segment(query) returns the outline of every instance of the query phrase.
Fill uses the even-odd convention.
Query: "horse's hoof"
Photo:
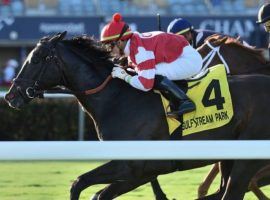
[[[200,191],[198,194],[198,199],[205,197],[207,195],[208,191]]]

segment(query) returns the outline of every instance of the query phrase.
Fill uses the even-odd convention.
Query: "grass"
[[[36,161],[32,162],[28,161],[11,162],[5,161],[7,162],[0,162],[0,200],[60,200],[69,199],[69,189],[72,182],[77,176],[90,170],[102,164],[102,162],[72,161]],[[186,200],[195,199],[198,185],[209,170],[210,166],[184,172],[178,172],[166,175],[159,176],[159,180],[169,199]],[[129,193],[125,194],[118,198],[120,200],[133,200],[137,199],[144,200],[149,200],[154,199],[150,184],[146,184]],[[93,186],[85,190],[81,195],[81,200],[88,200],[96,192],[105,186],[103,185],[96,185],[98,186]],[[252,193],[248,193],[245,198],[245,200],[255,200],[256,198]],[[219,179],[217,179],[211,189],[213,193],[218,187],[218,183]],[[270,195],[269,186],[264,188],[268,195]]]

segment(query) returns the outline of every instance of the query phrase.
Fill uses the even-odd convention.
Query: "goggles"
[[[109,42],[105,44],[105,46],[107,50],[108,51],[112,51],[115,46],[117,45],[117,41],[111,41],[113,42]]]

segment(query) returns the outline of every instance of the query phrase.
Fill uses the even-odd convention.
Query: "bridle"
[[[41,83],[42,77],[43,77],[45,73],[47,68],[46,65],[47,64],[51,62],[55,62],[55,64],[58,68],[59,71],[61,75],[60,81],[66,85],[68,82],[65,76],[64,70],[62,66],[63,66],[63,62],[61,57],[58,53],[55,45],[50,45],[47,47],[45,47],[48,53],[46,56],[42,57],[40,61],[38,62],[42,62],[42,65],[37,79],[35,80],[23,78],[18,78],[18,77],[13,80],[13,83],[16,89],[20,95],[24,100],[25,101],[29,101],[34,98],[38,97],[39,98],[43,98],[45,91],[45,90],[41,89],[42,84]],[[76,95],[89,95],[94,94],[102,90],[112,78],[110,74],[102,84],[95,88],[83,91],[71,91],[67,89],[63,89],[63,88],[57,90],[57,93],[66,93]],[[31,86],[28,87],[23,91],[19,83],[29,83]],[[51,89],[54,94],[55,93],[55,89]],[[46,90],[46,91],[50,92],[51,90]]]
[[[229,68],[229,66],[226,61],[222,55],[220,51],[220,47],[222,46],[218,46],[214,47],[209,41],[205,41],[206,45],[212,50],[203,58],[203,63],[206,63],[203,65],[203,69],[202,71],[206,69],[209,65],[213,59],[215,55],[218,55],[219,58],[224,65],[226,70],[227,74],[230,74],[231,72]],[[265,64],[267,65],[264,65],[255,69],[255,70],[253,69],[242,71],[241,74],[245,74],[257,72],[260,70],[269,69],[269,65]],[[243,40],[243,45],[246,46],[248,46],[248,44],[246,45]]]
[[[203,63],[206,63],[203,66],[203,70],[207,69],[209,65],[212,61],[216,54],[219,58],[224,65],[226,70],[227,74],[230,74],[230,70],[228,65],[224,58],[220,52],[220,46],[217,46],[215,47],[208,41],[205,42],[206,44],[211,50],[203,59]]]
[[[48,54],[37,61],[34,63],[37,63],[42,62],[40,71],[39,72],[38,78],[35,80],[23,78],[20,78],[18,77],[13,80],[13,83],[17,90],[21,96],[25,101],[28,101],[32,99],[37,97],[39,98],[43,98],[44,90],[40,89],[42,84],[41,83],[42,78],[45,73],[47,68],[46,65],[47,64],[51,62],[55,62],[55,63],[58,67],[61,72],[62,76],[61,79],[65,80],[64,74],[62,73],[61,66],[57,58],[55,51],[56,51],[55,47],[51,48],[53,46],[50,46],[46,47],[42,47],[47,50]],[[32,86],[27,87],[24,92],[19,84],[20,83],[28,83]]]

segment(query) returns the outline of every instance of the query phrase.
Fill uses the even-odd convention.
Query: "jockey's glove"
[[[111,74],[113,78],[118,78],[124,80],[129,83],[131,78],[133,77],[129,75],[123,68],[119,67],[114,67],[112,70]]]

